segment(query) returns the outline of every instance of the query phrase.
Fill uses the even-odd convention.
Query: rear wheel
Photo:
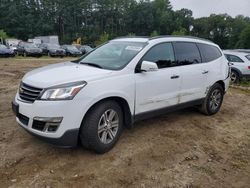
[[[233,70],[232,69],[231,76],[231,83],[233,83],[234,84],[239,82],[240,78],[239,77],[239,73]]]
[[[87,114],[85,118],[81,127],[80,135],[80,139],[83,146],[96,152],[97,153],[104,153],[112,149],[118,140],[122,132],[123,126],[123,115],[121,107],[114,101],[105,101],[98,104],[91,109]]]
[[[224,90],[220,83],[215,83],[210,89],[200,109],[201,111],[202,112],[207,115],[211,115],[215,114],[219,111],[223,101],[224,95]]]

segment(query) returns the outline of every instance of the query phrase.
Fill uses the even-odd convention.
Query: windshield
[[[0,44],[0,48],[5,49],[6,49],[8,48],[4,45]]]
[[[24,47],[27,48],[37,48],[37,46],[35,44],[31,43],[24,43]]]
[[[78,52],[78,49],[74,46],[68,46],[66,47],[70,50],[77,50]]]
[[[249,55],[247,56],[246,57],[250,62],[250,55]]]
[[[78,63],[87,63],[99,65],[101,67],[105,69],[116,70],[118,70],[124,67],[145,47],[147,43],[137,42],[132,42],[116,41],[112,41],[108,43],[101,46],[85,56],[83,56],[79,61],[78,59]]]
[[[51,48],[60,48],[60,46],[56,44],[48,44],[48,47]]]

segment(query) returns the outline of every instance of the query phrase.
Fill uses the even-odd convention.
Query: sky
[[[174,10],[179,10],[183,8],[185,8],[189,9],[193,11],[193,16],[196,18],[209,16],[209,15],[214,13],[217,14],[221,14],[226,13],[233,17],[240,14],[245,16],[249,16],[250,18],[250,0],[170,0]]]

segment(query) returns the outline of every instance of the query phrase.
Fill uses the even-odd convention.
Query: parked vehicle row
[[[61,46],[57,44],[46,43],[38,44],[30,42],[25,42],[21,41],[14,47],[8,47],[2,44],[0,44],[0,57],[14,57],[15,55],[27,57],[28,56],[36,57],[40,57],[44,55],[52,57],[61,57],[70,56],[74,57],[81,56],[93,50],[92,48],[86,45],[77,45],[79,46],[72,45],[63,45]]]

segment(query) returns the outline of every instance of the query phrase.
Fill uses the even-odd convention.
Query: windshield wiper
[[[84,64],[95,67],[102,69],[104,68],[100,65],[93,63],[84,62],[80,62],[80,64],[83,64],[84,66]]]

